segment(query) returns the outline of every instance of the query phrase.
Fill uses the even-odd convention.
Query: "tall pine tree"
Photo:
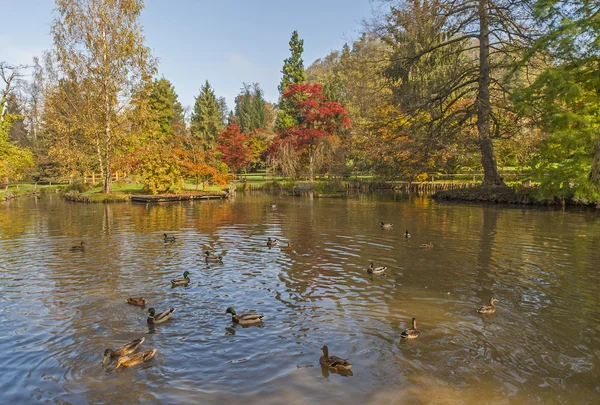
[[[263,96],[263,92],[258,83],[251,85],[244,83],[241,93],[236,98],[235,113],[235,120],[240,126],[243,133],[249,134],[259,128],[266,128],[267,121],[266,118],[266,103]]]
[[[200,94],[196,97],[190,125],[192,135],[198,139],[203,140],[205,150],[211,149],[215,146],[217,137],[224,125],[225,111],[223,100],[217,98],[211,86],[207,80],[200,90]]]
[[[297,31],[294,31],[289,43],[291,56],[284,60],[284,65],[282,71],[283,75],[279,86],[280,98],[279,105],[280,113],[278,117],[276,125],[278,129],[282,129],[299,124],[295,109],[295,101],[290,100],[283,97],[283,93],[287,90],[290,84],[301,84],[306,82],[306,76],[302,57],[304,40],[300,39]]]

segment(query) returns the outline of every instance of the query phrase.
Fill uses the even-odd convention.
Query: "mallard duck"
[[[271,204],[270,207],[274,209],[278,207],[277,206],[276,204]]]
[[[117,363],[115,369],[117,369],[121,366],[125,367],[129,367],[137,365],[148,361],[152,359],[157,352],[157,349],[153,349],[148,351],[138,353],[134,355],[126,356],[122,356],[118,358]]]
[[[157,315],[154,308],[149,308],[148,313],[150,314],[146,321],[150,324],[156,324],[164,322],[170,319],[175,311],[176,310],[175,308],[171,308],[162,312],[158,314]]]
[[[490,297],[489,301],[489,305],[487,305],[480,307],[477,311],[478,313],[487,314],[491,314],[496,312],[496,309],[495,302],[498,302],[499,300],[493,297]]]
[[[232,314],[232,320],[234,323],[238,323],[242,325],[249,325],[256,324],[262,321],[263,315],[261,314],[250,313],[239,315],[237,315],[235,311],[232,307],[228,307],[225,314]]]
[[[412,339],[416,338],[420,335],[420,331],[417,329],[416,324],[416,318],[412,318],[412,328],[408,329],[406,329],[402,332],[401,333],[400,337],[404,339]]]
[[[423,248],[433,248],[433,244],[430,242],[431,243],[422,244],[418,247]]]
[[[171,243],[176,241],[176,237],[173,236],[169,236],[165,233],[163,234],[164,238],[164,243]]]
[[[85,242],[83,241],[78,245],[73,246],[69,249],[72,251],[84,251],[85,249]]]
[[[288,241],[287,246],[284,246],[280,247],[280,250],[285,251],[291,251],[292,249],[292,245]]]
[[[116,350],[113,350],[109,348],[105,350],[102,362],[103,365],[107,360],[111,360],[117,357],[126,356],[135,352],[141,345],[146,339],[142,337],[131,342],[123,346]]]
[[[266,244],[267,244],[267,247],[272,247],[276,245],[277,244],[277,240],[276,239],[272,239],[269,237]]]
[[[374,263],[371,261],[368,269],[367,270],[368,273],[377,275],[378,274],[383,274],[387,270],[387,266],[378,267],[374,267]]]
[[[322,366],[326,367],[335,371],[348,370],[353,366],[347,360],[334,356],[329,356],[328,352],[328,348],[325,344],[322,348],[323,356],[320,357],[319,362]]]
[[[190,278],[188,277],[190,273],[188,271],[184,271],[183,276],[183,278],[180,278],[171,280],[172,287],[173,286],[185,286],[189,284],[190,280]]]
[[[144,297],[134,298],[131,297],[126,299],[126,302],[131,305],[140,306],[142,307],[145,306],[147,302],[146,301]]]
[[[223,257],[221,256],[216,257],[211,255],[210,251],[205,251],[205,260],[207,263],[210,262],[222,263],[222,261]]]
[[[381,228],[386,229],[390,229],[394,226],[393,225],[392,223],[388,223],[380,222],[380,224]]]
[[[408,231],[409,230],[406,230],[404,236],[406,239],[410,238],[411,236]]]

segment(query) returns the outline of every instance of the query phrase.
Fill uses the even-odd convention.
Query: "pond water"
[[[0,388],[3,403],[112,404],[273,404],[334,403],[357,404],[432,403],[441,404],[600,403],[600,213],[593,211],[569,211],[440,203],[423,198],[403,198],[393,194],[359,195],[346,199],[317,199],[240,193],[233,200],[157,205],[135,204],[93,205],[64,203],[58,196],[26,197],[0,204]],[[156,357],[148,363],[116,371],[113,366],[101,367],[103,351],[145,336],[142,350],[157,349]],[[149,328],[145,310],[124,303],[128,296],[144,296],[158,310],[176,307],[172,320]],[[353,365],[351,377],[327,372],[319,367],[320,347],[328,344],[331,354],[348,358]],[[234,326],[224,310],[231,305],[239,313],[250,310],[265,314],[259,327]],[[416,316],[421,334],[417,340],[400,341],[400,333]],[[475,311],[493,295],[499,299],[495,315],[481,316]],[[294,244],[291,252],[265,247],[268,236]],[[370,260],[389,267],[385,275],[371,277],[365,272]],[[170,281],[186,270],[191,271],[189,287],[171,288]],[[224,256],[223,264],[206,264],[201,257],[205,249]],[[85,252],[69,252],[69,247],[85,240]],[[178,236],[174,244],[163,244],[162,233]],[[380,229],[379,221],[394,222],[393,230]],[[433,249],[419,249],[420,244],[432,242]],[[402,236],[406,228],[413,236],[407,240]]]

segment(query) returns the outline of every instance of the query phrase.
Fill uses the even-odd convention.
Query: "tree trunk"
[[[314,153],[313,148],[311,145],[309,148],[309,180],[311,184],[313,183],[314,175]]]
[[[490,100],[490,67],[489,44],[489,25],[488,0],[479,0],[479,5],[478,10],[480,27],[479,42],[479,46],[480,56],[478,90],[476,103],[477,109],[477,124],[482,163],[484,174],[483,185],[504,185],[503,179],[499,175],[494,154],[492,139],[490,137],[490,115],[491,111]]]
[[[594,151],[592,163],[589,176],[589,180],[592,185],[599,194],[600,192],[600,128],[596,133],[594,144]],[[600,208],[600,199],[597,204],[597,207]]]

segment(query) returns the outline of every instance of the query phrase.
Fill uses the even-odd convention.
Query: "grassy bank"
[[[14,198],[21,196],[28,195],[32,195],[44,193],[55,192],[59,192],[65,188],[65,185],[47,185],[25,184],[19,184],[15,185],[9,185],[8,189],[4,188],[0,189],[0,201],[8,200]]]
[[[133,195],[149,195],[143,185],[138,183],[132,183],[118,182],[113,184],[112,192],[108,194],[104,194],[100,185],[90,188],[84,185],[74,185],[67,188],[64,196],[67,201],[90,203],[109,203],[126,202],[130,201]],[[195,184],[190,183],[186,183],[182,189],[175,190],[173,187],[167,194],[188,195],[224,193],[223,188],[216,186],[208,186],[203,189],[196,190]]]
[[[514,188],[507,186],[493,187],[483,186],[469,188],[457,189],[438,192],[432,195],[432,198],[440,200],[458,201],[462,201],[482,203],[507,204],[536,205],[548,206],[559,205],[587,206],[600,208],[600,203],[586,204],[574,200],[557,198],[549,199],[537,198],[535,187],[520,187]]]

